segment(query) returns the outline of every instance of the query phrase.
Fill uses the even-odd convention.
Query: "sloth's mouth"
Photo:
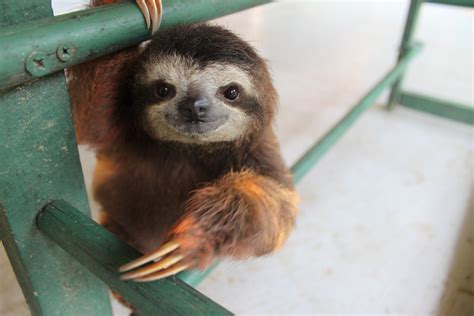
[[[216,121],[218,120],[211,120],[195,119],[189,119],[181,121],[183,123],[192,123],[196,124],[205,123],[211,123]]]
[[[217,130],[226,122],[227,118],[225,117],[220,117],[220,118],[209,120],[198,119],[184,120],[168,120],[171,127],[178,132],[187,136],[191,136],[198,137],[203,135],[208,134]]]

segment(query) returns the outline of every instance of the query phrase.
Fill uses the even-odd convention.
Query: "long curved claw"
[[[169,276],[174,275],[188,268],[188,265],[184,264],[180,264],[178,265],[174,265],[171,267],[152,274],[145,277],[139,278],[134,280],[134,281],[139,282],[146,282],[155,281]]]
[[[183,259],[183,255],[173,255],[165,258],[153,264],[148,265],[139,269],[125,274],[121,276],[121,280],[127,280],[141,278],[159,271],[165,269],[166,269],[175,264]]]
[[[161,0],[135,0],[140,9],[145,19],[146,23],[148,29],[150,29],[152,36],[158,30],[161,23],[162,11],[162,4]]]
[[[144,16],[147,28],[150,29],[150,14],[147,6],[145,2],[145,0],[136,0],[136,2],[141,11],[143,16]]]
[[[152,34],[156,33],[159,28],[161,23],[162,11],[162,5],[161,0],[146,0],[150,3],[151,11],[151,20],[152,24],[151,29],[151,34]]]
[[[184,256],[176,253],[179,248],[180,244],[174,241],[170,241],[160,247],[156,250],[129,263],[119,268],[119,272],[123,272],[138,268],[139,269],[126,273],[121,276],[121,280],[131,280],[139,282],[145,282],[157,280],[180,272],[188,268],[190,266],[182,262]],[[157,262],[151,264],[145,265],[146,264],[153,260]]]
[[[174,241],[172,241],[163,245],[156,250],[137,259],[132,261],[131,262],[120,267],[119,270],[121,272],[125,272],[136,268],[149,262],[157,259],[173,251],[178,248],[180,244]]]

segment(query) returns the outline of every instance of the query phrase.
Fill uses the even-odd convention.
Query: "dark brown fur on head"
[[[91,80],[81,80],[71,85],[71,92],[81,94],[80,104],[73,104],[78,108],[74,113],[76,119],[89,126],[78,130],[79,138],[91,143],[90,139],[100,147],[112,143],[144,141],[167,141],[167,139],[150,139],[150,133],[144,125],[144,110],[155,101],[153,77],[148,82],[146,76],[150,76],[150,67],[169,56],[190,60],[198,73],[212,65],[235,66],[251,78],[251,88],[242,94],[242,100],[235,107],[243,111],[252,119],[250,125],[244,133],[234,140],[240,145],[244,141],[253,141],[261,136],[270,125],[276,109],[277,97],[266,65],[251,46],[233,33],[219,26],[207,24],[194,24],[177,26],[158,33],[142,51],[137,50],[120,52],[114,64],[107,67],[109,61],[105,58],[95,62],[108,69],[102,73],[96,70],[85,74],[84,67],[70,70],[72,76],[84,77],[89,74]],[[90,108],[91,104],[84,106],[83,103],[93,103],[102,114],[99,118],[92,113],[88,113],[84,109]],[[159,125],[152,128],[160,129]]]

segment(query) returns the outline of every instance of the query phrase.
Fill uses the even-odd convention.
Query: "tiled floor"
[[[382,109],[382,98],[321,161],[318,165],[298,186],[302,201],[297,228],[284,249],[271,257],[245,262],[223,263],[198,289],[238,314],[258,315],[267,314],[356,314],[451,315],[470,316],[474,314],[474,225],[473,170],[474,130],[470,127],[401,108],[388,112]],[[270,62],[281,99],[281,108],[276,125],[286,160],[290,164],[316,139],[324,134],[393,64],[407,7],[407,1],[284,1],[217,20],[250,41]],[[425,50],[412,66],[405,84],[410,89],[463,102],[474,103],[473,54],[473,10],[435,5],[424,5],[417,36],[426,43]],[[26,315],[26,309],[5,257],[0,255],[0,315]],[[90,180],[94,156],[82,148],[86,179]],[[66,2],[56,0],[57,9]]]

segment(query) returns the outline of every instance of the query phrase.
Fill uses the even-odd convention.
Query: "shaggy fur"
[[[297,196],[294,191],[290,173],[282,161],[278,144],[271,125],[277,102],[277,96],[265,63],[248,44],[226,29],[208,24],[196,24],[168,29],[158,33],[145,48],[136,47],[69,69],[69,86],[78,141],[92,145],[98,152],[98,161],[94,177],[94,193],[103,210],[102,222],[104,226],[142,252],[149,252],[165,241],[173,239],[180,242],[179,252],[185,257],[184,262],[194,268],[204,269],[217,257],[229,257],[240,259],[263,255],[272,252],[283,244],[293,227],[297,210]],[[251,124],[231,141],[194,144],[158,139],[143,126],[148,94],[143,74],[153,65],[153,60],[177,55],[190,60],[201,70],[211,65],[229,65],[237,67],[251,78],[252,90],[235,105],[250,118]],[[105,1],[94,1],[99,5]]]

